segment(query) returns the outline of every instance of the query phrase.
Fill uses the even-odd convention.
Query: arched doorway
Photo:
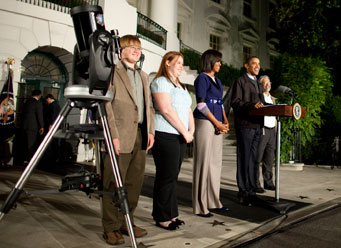
[[[44,104],[44,117],[46,116],[47,106],[44,101],[44,97],[48,94],[52,94],[58,102],[61,108],[64,104],[64,90],[68,83],[71,72],[73,55],[69,52],[63,49],[57,47],[45,46],[28,53],[21,63],[21,78],[18,84],[16,99],[16,130],[15,139],[13,143],[13,155],[14,159],[13,163],[20,165],[26,158],[23,153],[25,144],[24,139],[22,125],[22,113],[24,104],[26,100],[32,97],[32,91],[36,89],[41,90],[43,96],[41,100]],[[62,154],[65,155],[59,159],[69,158],[69,157],[73,156],[73,147],[70,148],[70,145],[63,143],[63,147],[67,147],[67,152],[61,151],[57,154]],[[48,127],[43,127],[47,133]],[[43,157],[42,160],[47,157]]]
[[[21,75],[22,86],[19,88],[26,88],[25,92],[32,88],[36,89],[40,89],[43,93],[43,95],[50,94],[54,95],[59,101],[63,101],[63,92],[66,84],[68,80],[68,74],[66,69],[64,65],[58,58],[51,54],[39,51],[33,51],[28,54],[22,62]]]
[[[16,122],[20,127],[20,118],[23,105],[26,100],[31,97],[32,91],[36,89],[40,89],[44,97],[48,94],[52,94],[58,101],[61,107],[64,103],[64,97],[63,93],[69,79],[68,76],[69,74],[64,64],[55,56],[51,53],[43,52],[45,51],[34,50],[27,55],[22,62],[21,67],[21,81],[19,82],[17,94],[17,101]]]

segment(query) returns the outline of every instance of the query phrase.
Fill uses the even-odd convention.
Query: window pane
[[[211,49],[218,50],[220,50],[220,37],[214,35],[210,35],[210,44],[209,44]]]
[[[275,30],[276,26],[275,11],[276,6],[273,3],[269,3],[269,27],[274,28]]]
[[[270,58],[270,68],[273,69],[274,68],[274,64],[275,56],[271,55],[270,56],[269,60]]]
[[[249,47],[243,46],[243,63],[245,63],[247,59],[251,56],[251,48]]]
[[[181,35],[182,29],[181,31],[182,27],[181,23],[177,23],[177,35],[178,39],[182,40],[181,39]]]
[[[244,16],[249,17],[251,17],[251,0],[244,0],[244,5],[243,12]]]

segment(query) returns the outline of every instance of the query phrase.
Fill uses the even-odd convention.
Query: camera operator
[[[135,225],[133,216],[137,205],[143,182],[145,168],[146,152],[153,146],[154,140],[154,111],[150,92],[148,76],[136,64],[139,60],[141,56],[141,43],[138,37],[131,35],[126,35],[120,38],[122,60],[116,65],[115,69],[114,78],[108,89],[114,93],[114,97],[112,101],[106,103],[106,108],[108,121],[120,172],[123,185],[127,193],[127,197],[129,206],[129,213],[133,228],[134,234],[136,238],[145,236],[148,231]],[[102,205],[102,223],[104,228],[104,232],[103,236],[107,243],[113,245],[124,244],[124,239],[123,234],[128,235],[128,232],[123,215],[115,205],[112,196],[108,195],[104,195]],[[115,180],[113,175],[112,168],[108,154],[104,152],[103,157],[104,164],[103,181],[103,191],[115,192]]]

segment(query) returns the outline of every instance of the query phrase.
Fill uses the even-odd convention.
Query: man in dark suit
[[[57,118],[60,111],[60,107],[58,103],[52,94],[46,94],[45,99],[47,106],[45,106],[44,119],[45,117],[45,133],[47,133],[51,128],[56,119]],[[55,166],[57,163],[59,159],[60,153],[59,145],[60,141],[60,139],[53,138],[50,145],[46,152],[45,160],[44,165],[47,166]]]
[[[49,129],[45,131],[47,131],[51,128],[58,115],[60,111],[60,107],[59,105],[52,94],[49,94],[45,96],[45,100],[48,105],[47,106],[47,110],[46,112],[47,116],[45,117],[47,122],[46,125],[48,128]]]
[[[262,95],[262,87],[258,84],[256,76],[258,75],[260,68],[260,61],[258,57],[253,56],[253,57],[248,58],[244,65],[247,71],[244,75],[237,79],[233,86],[232,93],[231,103],[234,113],[237,142],[237,182],[239,191],[238,193],[239,203],[249,206],[255,197],[256,191],[255,169],[259,142],[261,135],[261,128],[263,125],[263,117],[253,116],[249,115],[250,110],[263,107],[263,103],[264,99]]]
[[[43,105],[40,101],[41,95],[41,90],[34,90],[32,93],[32,98],[28,99],[25,103],[23,109],[23,127],[27,146],[27,156],[28,162],[32,158],[40,140],[40,136],[44,133],[43,109]]]
[[[111,134],[123,184],[127,193],[127,197],[129,205],[129,213],[133,228],[134,234],[136,238],[147,235],[147,230],[139,227],[134,224],[134,212],[137,206],[139,197],[141,190],[144,176],[146,153],[153,145],[154,141],[154,111],[151,96],[148,77],[136,64],[139,60],[141,55],[141,43],[137,36],[127,35],[120,38],[120,42],[122,49],[122,59],[116,66],[113,81],[108,89],[114,93],[113,101],[106,103],[107,116]],[[109,195],[104,195],[102,199],[102,220],[104,231],[103,237],[109,245],[116,245],[124,243],[124,239],[122,234],[128,234],[123,215],[113,203],[113,198]],[[111,192],[115,191],[115,183],[109,156],[104,154],[103,190]]]

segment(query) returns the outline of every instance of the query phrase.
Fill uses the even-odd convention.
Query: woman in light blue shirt
[[[183,69],[183,55],[178,52],[169,52],[164,55],[158,72],[151,84],[151,89],[155,111],[155,142],[152,149],[156,170],[153,197],[153,210],[152,214],[157,226],[167,230],[174,230],[184,223],[182,220],[178,219],[178,211],[176,195],[176,184],[181,165],[184,158],[187,145],[186,144],[192,142],[194,130],[194,120],[191,107],[192,100],[184,84],[180,82],[179,77]]]

